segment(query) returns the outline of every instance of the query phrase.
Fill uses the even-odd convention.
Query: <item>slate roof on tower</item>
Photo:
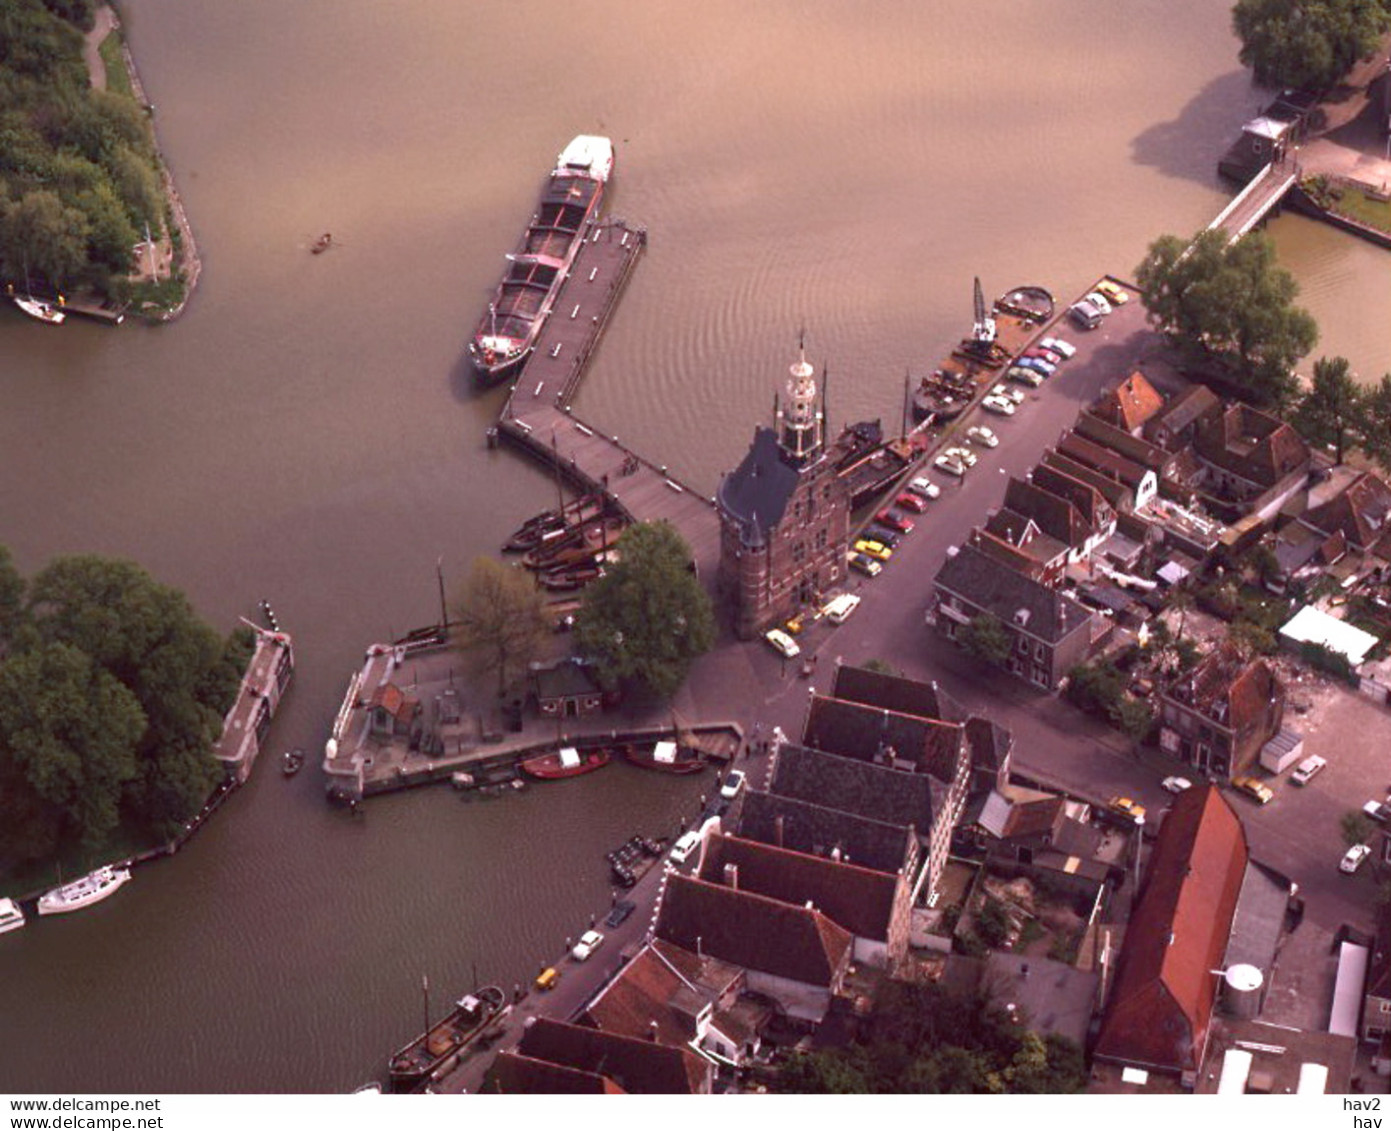
[[[754,441],[737,469],[725,476],[718,489],[719,508],[740,524],[742,539],[749,545],[760,544],[781,521],[787,505],[799,481],[798,470],[787,461],[774,430],[764,427],[755,429]]]

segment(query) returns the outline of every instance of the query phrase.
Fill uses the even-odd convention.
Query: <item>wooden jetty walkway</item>
[[[1257,174],[1208,226],[1208,230],[1221,229],[1228,233],[1228,243],[1232,243],[1262,222],[1281,202],[1289,191],[1299,180],[1301,169],[1299,162],[1287,157],[1269,164]]]
[[[697,572],[708,589],[714,585],[719,555],[719,523],[712,499],[699,494],[660,463],[643,456],[611,434],[576,417],[570,407],[603,332],[646,241],[646,232],[618,220],[605,220],[592,225],[535,348],[513,388],[497,425],[497,434],[558,471],[583,491],[604,493],[614,506],[635,522],[666,520],[673,524],[690,547]]]

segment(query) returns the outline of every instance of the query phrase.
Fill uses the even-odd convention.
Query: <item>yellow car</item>
[[[1129,294],[1123,287],[1108,279],[1097,284],[1095,290],[1115,306],[1123,305],[1129,301]]]
[[[1233,788],[1254,800],[1260,805],[1264,805],[1270,802],[1274,796],[1273,790],[1256,778],[1249,776],[1243,776],[1232,779]]]
[[[853,548],[857,552],[862,553],[881,562],[889,560],[892,555],[892,550],[887,546],[877,541],[862,539],[855,542]]]
[[[1143,824],[1146,812],[1145,808],[1129,798],[1117,796],[1108,801],[1108,808],[1116,814],[1128,817],[1137,824]]]

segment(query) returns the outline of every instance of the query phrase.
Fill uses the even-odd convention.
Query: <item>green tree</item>
[[[8,547],[0,545],[0,656],[4,655],[12,643],[23,613],[25,582],[15,567]]]
[[[1285,86],[1318,91],[1335,85],[1357,60],[1374,52],[1380,37],[1391,24],[1391,14],[1383,0],[1238,0],[1233,10],[1233,29],[1241,42],[1240,61],[1253,69],[1256,82],[1269,86]]]
[[[1345,843],[1350,847],[1354,845],[1368,842],[1374,830],[1371,820],[1362,812],[1354,810],[1344,813],[1340,820],[1340,832]]]
[[[1385,374],[1377,385],[1364,391],[1360,406],[1361,410],[1359,428],[1362,450],[1386,470],[1391,470],[1391,374]]]
[[[32,795],[29,808],[59,813],[64,823],[63,833],[89,847],[96,845],[117,826],[122,789],[138,775],[137,745],[145,729],[146,718],[132,692],[80,650],[62,643],[49,643],[8,659],[0,668],[0,760],[7,769],[0,776],[17,785],[20,778]]]
[[[543,597],[529,574],[489,558],[480,557],[475,559],[455,603],[454,612],[461,647],[481,657],[484,670],[497,676],[499,697],[504,696],[510,680],[522,674],[529,663],[537,657],[548,630]]]
[[[616,545],[618,558],[589,589],[576,619],[575,634],[580,651],[595,662],[600,678],[610,687],[627,680],[638,680],[664,699],[674,693],[684,681],[692,661],[713,646],[716,633],[711,602],[692,571],[690,550],[670,522],[640,523],[625,531]]]
[[[1357,438],[1360,424],[1365,417],[1363,392],[1353,379],[1347,358],[1321,358],[1315,362],[1311,387],[1299,399],[1294,415],[1294,423],[1307,440],[1316,445],[1333,447],[1336,463],[1342,464],[1345,452]]]
[[[1010,635],[998,618],[989,613],[983,613],[974,617],[959,630],[957,641],[968,654],[997,666],[1003,666],[1011,655],[1012,647]]]
[[[29,192],[6,208],[0,222],[0,237],[9,249],[8,260],[19,262],[28,282],[41,279],[60,289],[75,281],[86,265],[86,246],[90,231],[90,221],[79,209],[68,206],[54,192],[38,189]]]
[[[1295,394],[1294,366],[1317,342],[1317,326],[1308,312],[1292,304],[1299,290],[1292,276],[1276,264],[1273,246],[1265,236],[1252,232],[1229,244],[1225,231],[1205,230],[1188,243],[1170,234],[1156,240],[1135,272],[1151,322],[1190,364],[1205,367],[1258,402],[1283,405]]]
[[[156,581],[134,563],[89,556],[56,558],[31,582],[29,610],[39,637],[45,642],[66,644],[79,650],[131,691],[144,713],[147,724],[138,744],[139,772],[126,784],[123,800],[126,816],[146,830],[167,836],[204,801],[222,772],[211,751],[237,686],[227,663],[228,644],[197,617],[183,594]]]

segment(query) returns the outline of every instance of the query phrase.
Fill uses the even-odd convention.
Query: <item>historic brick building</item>
[[[720,591],[733,608],[736,632],[746,639],[813,603],[845,581],[850,523],[848,490],[838,477],[835,458],[826,441],[824,386],[820,389],[803,351],[792,368],[785,401],[775,401],[773,428],[757,427],[750,449],[738,468],[723,479],[717,497],[721,524]]]

